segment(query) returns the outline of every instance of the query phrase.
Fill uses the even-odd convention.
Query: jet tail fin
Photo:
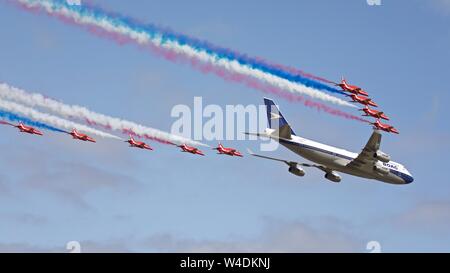
[[[291,139],[291,136],[295,134],[291,127],[287,121],[283,116],[279,110],[278,106],[273,102],[273,100],[266,98],[264,98],[264,102],[266,106],[267,116],[269,128],[274,129],[276,131],[272,134],[277,134],[278,136],[282,138]]]

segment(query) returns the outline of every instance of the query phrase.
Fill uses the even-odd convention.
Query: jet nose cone
[[[405,184],[409,184],[413,182],[414,180],[415,179],[411,176],[406,176],[404,180],[405,180]]]

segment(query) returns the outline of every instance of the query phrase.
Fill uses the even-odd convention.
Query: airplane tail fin
[[[266,106],[267,115],[268,123],[270,129],[273,129],[277,130],[273,133],[278,134],[279,137],[284,138],[290,139],[292,135],[296,135],[287,121],[283,116],[278,107],[273,101],[273,100],[266,98],[264,98],[264,102]]]
[[[222,146],[223,145],[219,142],[218,146],[211,149],[214,150],[219,150]]]
[[[367,110],[370,108],[366,105],[365,104],[364,108],[357,109],[359,110],[357,111],[362,111]]]
[[[371,122],[369,123],[373,125],[380,124],[380,118],[376,118],[375,122]]]

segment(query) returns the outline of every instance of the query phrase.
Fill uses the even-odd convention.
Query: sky
[[[45,131],[45,137],[23,135],[7,125],[0,128],[0,252],[67,252],[66,242],[78,241],[85,252],[249,252],[368,252],[366,246],[369,241],[379,241],[382,252],[450,252],[450,180],[446,171],[450,132],[445,101],[449,100],[448,67],[450,60],[450,1],[382,0],[381,6],[370,6],[364,0],[340,1],[205,1],[152,0],[148,1],[91,0],[93,4],[146,22],[156,24],[254,56],[259,56],[276,63],[292,66],[328,79],[337,80],[343,75],[353,83],[363,86],[382,107],[399,130],[401,135],[383,135],[382,150],[407,167],[414,177],[414,182],[407,185],[392,185],[342,174],[342,183],[334,184],[325,179],[322,172],[311,168],[304,177],[292,176],[284,165],[251,157],[237,158],[216,155],[206,147],[206,157],[181,154],[177,148],[149,141],[155,150],[151,152],[132,149],[114,140],[102,139],[95,144],[75,142],[66,135]],[[213,75],[205,75],[185,65],[168,62],[141,48],[131,45],[118,45],[111,40],[99,38],[83,29],[40,14],[26,12],[2,0],[0,4],[0,81],[25,90],[35,91],[69,104],[83,105],[97,112],[119,117],[167,131],[176,120],[169,114],[175,105],[182,104],[192,107],[196,96],[202,97],[203,104],[232,105],[262,104],[263,93],[239,84],[227,82]],[[328,115],[273,96],[298,135],[359,153],[373,130],[365,124]],[[260,141],[224,141],[224,145],[244,151],[248,148],[258,150]],[[299,161],[303,160],[281,146],[269,155]],[[218,142],[203,141],[213,147]]]

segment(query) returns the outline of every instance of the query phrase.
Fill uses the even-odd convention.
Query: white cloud
[[[42,225],[47,223],[48,219],[42,216],[30,213],[16,213],[11,212],[7,213],[0,213],[0,221],[4,223],[8,222],[12,222],[16,223],[20,225]]]
[[[416,229],[420,230],[424,228],[431,230],[450,232],[450,202],[446,201],[425,201],[416,205],[410,209],[401,214],[396,217],[395,223],[400,226],[404,227],[408,227],[408,229]]]
[[[136,251],[143,252],[198,252],[202,253],[217,252],[254,252],[258,253],[273,252],[289,252],[293,253],[302,252],[365,252],[366,241],[357,238],[349,232],[343,229],[345,228],[335,221],[325,228],[320,228],[298,221],[279,221],[271,218],[270,221],[266,221],[266,225],[262,233],[253,238],[242,238],[236,237],[218,240],[201,240],[189,238],[182,238],[168,233],[162,234],[156,234],[140,240],[130,238],[114,239],[106,241],[80,240],[81,252],[132,252]],[[69,252],[65,249],[65,245],[45,247],[19,242],[16,243],[0,244],[0,252]]]
[[[62,244],[58,246],[48,247],[42,247],[34,245],[27,243],[0,243],[0,253],[69,253],[70,251],[66,249],[67,242],[62,242]],[[96,242],[87,240],[89,241],[80,241],[81,252],[94,253],[125,253],[130,251],[126,246],[124,240],[113,240],[110,242]]]
[[[100,189],[118,189],[122,192],[126,192],[135,191],[139,184],[134,178],[128,176],[113,172],[106,171],[96,167],[81,163],[66,163],[60,162],[56,170],[40,169],[28,172],[23,176],[19,183],[27,188],[34,190],[44,191],[55,194],[57,196],[62,197],[63,200],[68,201],[85,208],[90,208],[90,205],[86,202],[84,196],[88,193]]]
[[[299,221],[287,222],[272,219],[267,224],[264,230],[259,236],[250,239],[244,238],[232,238],[229,240],[198,240],[178,238],[169,234],[163,234],[152,236],[145,241],[144,245],[153,251],[170,252],[275,252],[357,252],[364,251],[365,243],[337,227],[327,228],[317,228]]]

